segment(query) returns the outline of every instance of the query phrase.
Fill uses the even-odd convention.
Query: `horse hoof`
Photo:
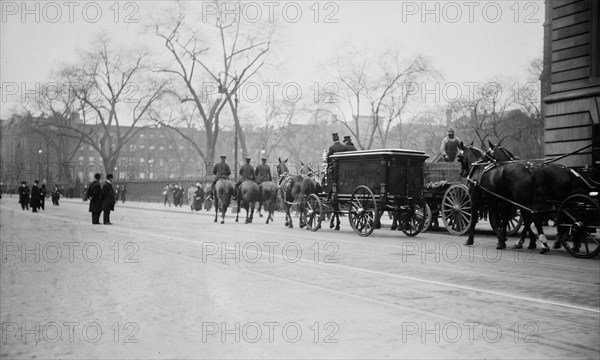
[[[223,219],[220,223],[220,224],[224,224],[224,223]]]
[[[334,224],[332,223],[330,223],[329,227],[330,229],[334,228]]]
[[[555,241],[553,245],[553,249],[560,249],[562,246],[561,242],[559,241]]]
[[[522,249],[523,247],[523,245],[521,244],[514,244],[512,248],[513,249]]]
[[[473,244],[474,244],[472,240],[468,240],[463,244],[466,246],[473,246]]]
[[[544,254],[550,251],[550,248],[546,245],[544,244],[540,252],[540,254]]]
[[[537,245],[535,243],[531,243],[528,245],[528,249],[531,250],[533,250],[537,248]]]
[[[217,221],[215,218],[214,222],[216,223]]]
[[[393,231],[397,229],[397,225],[392,225],[391,228],[392,232]]]
[[[339,231],[341,229],[339,228],[341,227],[337,226],[336,225],[335,230]]]
[[[496,249],[501,250],[506,249],[506,244],[504,243],[498,243]]]
[[[303,228],[307,225],[303,224],[300,224],[299,227],[301,228]]]
[[[235,222],[238,222],[238,219],[236,219]]]

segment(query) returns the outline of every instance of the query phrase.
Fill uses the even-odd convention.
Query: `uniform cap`
[[[109,180],[113,179],[113,174],[107,174],[106,177],[107,180]]]
[[[226,159],[227,157],[223,155],[221,157],[220,155],[221,159]]]
[[[245,160],[249,162],[251,159],[250,157],[246,157]]]
[[[454,129],[450,128],[448,131],[448,134],[454,134]]]
[[[262,157],[261,160],[263,161],[267,161],[267,158],[266,157]]]

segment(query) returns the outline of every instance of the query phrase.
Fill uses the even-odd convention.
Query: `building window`
[[[165,149],[164,146],[160,146],[160,150],[164,150]]]
[[[154,150],[155,148],[155,146],[154,145],[150,145],[149,148],[149,150]]]
[[[155,173],[151,172],[149,174],[149,179],[154,179],[154,174]]]
[[[145,180],[145,173],[141,172],[139,175],[139,178],[143,180],[144,178]]]
[[[94,147],[91,145],[89,145],[88,148],[91,152],[92,151],[94,150]]]
[[[145,145],[141,144],[143,145],[140,145],[140,149],[142,150],[145,149]]]
[[[92,156],[89,157],[89,162],[94,162],[94,157]]]
[[[140,136],[140,138],[144,138],[144,133],[141,133]]]
[[[135,151],[136,149],[136,145],[135,144],[131,144],[130,147],[130,151]]]
[[[82,162],[83,162],[84,158],[84,156],[79,156],[79,161]]]
[[[179,145],[179,150],[183,150],[184,148],[184,146],[183,145]]]
[[[144,163],[145,161],[145,159],[144,158],[140,158],[140,163]]]

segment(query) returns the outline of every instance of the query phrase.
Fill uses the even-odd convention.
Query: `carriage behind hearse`
[[[386,211],[393,215],[401,230],[408,236],[414,236],[422,231],[427,221],[426,216],[431,213],[426,209],[427,205],[423,197],[423,165],[428,156],[424,152],[404,149],[378,149],[374,150],[354,151],[336,153],[330,156],[330,167],[329,178],[323,192],[309,195],[306,199],[304,214],[308,230],[317,231],[325,217],[338,217],[346,214],[351,226],[355,232],[362,236],[368,236],[376,229],[381,227],[380,217]]]

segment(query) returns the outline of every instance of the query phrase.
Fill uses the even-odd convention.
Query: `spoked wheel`
[[[350,226],[361,236],[369,236],[375,228],[376,217],[378,216],[378,210],[374,195],[368,187],[360,185],[354,190],[351,197],[349,216]]]
[[[442,218],[446,228],[452,235],[464,235],[470,227],[472,220],[473,222],[471,211],[471,200],[466,186],[462,184],[454,184],[446,191],[442,200],[441,209]]]
[[[571,255],[578,258],[592,258],[600,253],[600,207],[596,201],[588,196],[578,194],[567,198],[560,206],[556,219],[558,236],[562,237],[562,244]]]
[[[304,208],[304,214],[303,214],[307,229],[311,231],[316,231],[321,228],[322,217],[323,211],[321,202],[317,195],[311,193],[306,199],[306,204]]]
[[[408,210],[401,218],[403,220],[400,225],[403,232],[408,236],[412,237],[417,235],[425,228],[426,224],[430,224],[432,219],[431,211],[429,207],[425,201],[423,201],[412,204]]]
[[[506,234],[508,236],[513,236],[518,233],[519,230],[522,225],[523,221],[520,210],[517,209],[511,212],[511,216],[508,222]],[[491,212],[489,215],[490,224],[495,233],[499,225],[497,223],[497,214]]]

